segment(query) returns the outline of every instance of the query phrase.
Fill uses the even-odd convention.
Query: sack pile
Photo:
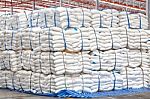
[[[115,10],[107,10],[99,11],[93,10],[74,8],[73,9],[69,8],[57,7],[59,8],[53,8],[33,11],[27,13],[23,13],[24,15],[19,17],[20,25],[18,31],[14,31],[10,30],[1,31],[0,36],[0,87],[5,88],[16,89],[22,91],[30,91],[34,93],[56,93],[62,90],[74,90],[81,93],[86,92],[97,92],[104,91],[117,90],[127,88],[134,88],[149,87],[150,83],[150,75],[149,46],[149,39],[150,37],[147,31],[140,29],[129,29],[118,26],[119,20],[118,16],[119,12]],[[107,27],[115,27],[113,28],[105,28]],[[51,14],[47,14],[48,11]]]
[[[94,28],[100,28],[115,27],[119,27],[118,22],[119,24],[119,20],[118,16],[119,12],[116,10],[112,9],[108,9],[106,10],[99,11],[97,10],[91,10],[92,17],[91,15],[92,19],[92,22],[91,23]]]
[[[118,16],[120,20],[119,25],[119,27],[124,27],[138,29],[136,28],[141,29],[147,29],[148,27],[148,17],[146,15],[139,13],[137,13],[133,14],[135,13],[124,12],[120,12],[119,16]]]

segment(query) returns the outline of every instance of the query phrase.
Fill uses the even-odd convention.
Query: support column
[[[59,3],[60,3],[60,7],[62,7],[62,0],[60,0]]]
[[[150,0],[146,0],[146,13],[148,17],[148,25],[149,23],[148,27],[149,31],[150,29]]]
[[[95,8],[98,9],[99,9],[99,0],[95,0],[96,4]]]
[[[33,8],[32,6],[33,10],[37,9],[35,7],[36,5],[35,0],[33,2]]]
[[[12,0],[11,1],[11,15],[13,15],[13,9]]]

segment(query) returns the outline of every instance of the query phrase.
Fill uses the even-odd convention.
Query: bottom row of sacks
[[[62,90],[73,90],[79,92],[95,92],[104,91],[119,90],[129,88],[139,88],[144,87],[148,88],[150,84],[150,71],[148,68],[138,67],[134,68],[126,67],[120,72],[112,71],[93,71],[92,74],[85,74],[61,75],[52,75],[54,74],[47,75],[40,73],[35,73],[31,71],[19,70],[21,71],[14,72],[7,70],[0,70],[0,88],[6,88],[23,91],[30,91],[34,93],[56,93]]]

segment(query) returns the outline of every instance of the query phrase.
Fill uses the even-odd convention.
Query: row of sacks
[[[15,72],[10,71],[6,70],[1,70],[0,73],[0,88],[7,88],[14,89],[22,91],[30,91],[34,93],[56,93],[62,90],[73,90],[79,92],[95,92],[104,91],[119,90],[129,88],[140,88],[144,87],[148,88],[150,83],[150,78],[149,76],[150,72],[148,68],[141,68],[139,67],[135,68],[131,68],[125,67],[128,68],[127,71],[124,71],[120,73],[114,72],[116,71],[111,72],[105,71],[93,71],[92,74],[84,74],[64,75],[55,75],[49,74],[51,75],[45,75],[41,73],[35,73],[31,71],[27,71],[23,70]]]
[[[32,27],[48,27],[55,26],[63,28],[76,27],[96,27],[100,28],[111,27],[123,27],[132,28],[147,29],[148,25],[148,18],[146,15],[138,13],[134,14],[135,13],[125,12],[120,12],[114,9],[105,9],[101,11],[97,10],[92,10],[84,8],[70,8],[59,7],[55,8],[49,8],[38,10],[24,12],[10,16],[4,15],[9,18],[0,18],[0,21],[2,21],[4,22],[0,24],[0,27],[2,24],[2,29],[16,29]]]
[[[91,52],[87,51],[75,53],[65,52],[38,52],[27,50],[17,51],[19,52],[11,51],[1,51],[0,54],[0,69],[7,69],[13,71],[17,71],[22,69],[27,70],[31,70],[31,71],[45,74],[49,74],[51,73],[59,75],[62,74],[71,74],[86,73],[90,74],[92,71],[96,71],[103,70],[112,71],[114,70],[119,71],[123,68],[127,66],[133,68],[141,66],[142,67],[150,67],[150,53],[146,51],[135,50],[121,49],[119,50],[100,51],[96,50]]]
[[[37,27],[35,28],[30,28],[22,30],[14,31],[9,30],[1,31],[0,32],[0,50],[16,50],[23,49],[27,50],[28,49],[32,50],[45,51],[62,51],[66,50],[74,52],[84,51],[91,50],[96,50],[96,49],[104,51],[106,50],[115,49],[125,48],[132,49],[149,49],[148,43],[150,36],[149,31],[143,30],[132,29],[120,28],[84,28],[86,27],[78,28],[62,29],[58,27],[44,28],[44,29]]]

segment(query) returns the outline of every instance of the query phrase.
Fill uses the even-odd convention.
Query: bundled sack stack
[[[118,26],[119,20],[118,15],[119,15],[118,11],[110,9],[101,11],[75,8],[67,8],[59,7],[57,8],[51,8],[21,13],[19,19],[20,22],[18,31],[13,31],[9,30],[5,31],[1,31],[0,36],[0,87],[14,89],[22,91],[29,91],[41,94],[46,93],[56,93],[62,90],[73,90],[80,93],[87,92],[99,92],[104,91],[119,90],[129,88],[134,88],[149,87],[150,83],[149,48],[149,37],[148,31],[137,29],[130,29]],[[138,87],[136,86],[141,85]]]
[[[19,45],[18,40],[19,35],[17,31],[10,30],[6,30],[4,31],[0,31],[0,39],[1,43],[0,48],[2,50],[18,50]]]
[[[149,69],[148,68],[140,67],[133,68],[127,67],[126,67],[122,70],[121,74],[123,78],[123,87],[126,88],[135,88],[148,87],[149,83]]]
[[[124,12],[120,12],[120,14],[118,15],[120,22],[119,23],[119,27],[124,27],[136,29],[147,29],[148,27],[148,17],[146,15],[139,13],[134,13]]]
[[[119,27],[118,22],[119,24],[119,20],[118,16],[119,12],[117,10],[111,9],[106,9],[101,11],[95,10],[91,10],[92,16],[91,14],[92,19],[92,23],[91,21],[92,27],[97,28],[102,28],[115,27]]]

